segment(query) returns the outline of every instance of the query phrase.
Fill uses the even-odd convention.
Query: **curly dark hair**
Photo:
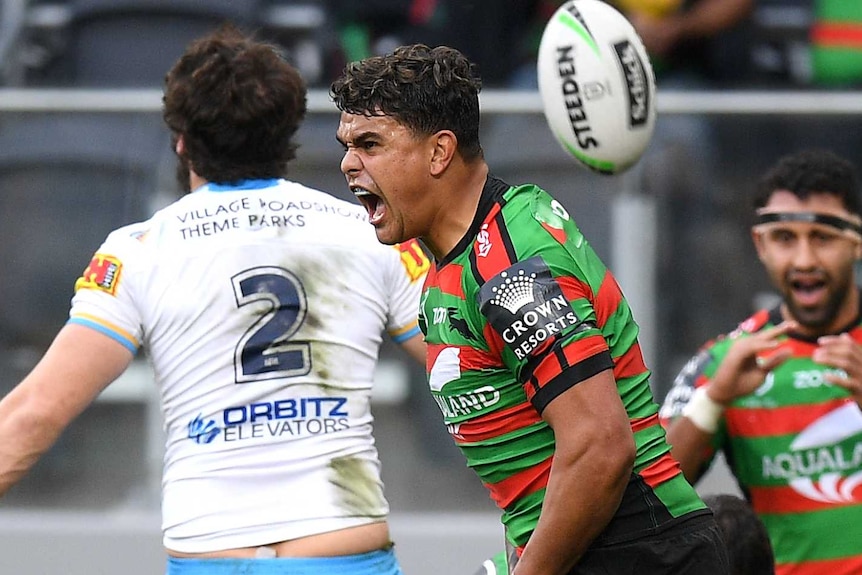
[[[163,102],[163,117],[173,136],[173,142],[182,135],[185,151],[183,158],[197,174],[208,181],[219,183],[234,183],[243,179],[283,177],[287,171],[287,163],[296,157],[297,145],[292,140],[306,114],[306,85],[299,72],[284,59],[275,46],[249,38],[232,24],[225,24],[211,34],[194,41],[166,75]]]
[[[764,207],[775,190],[788,190],[802,200],[807,199],[812,193],[827,193],[838,197],[849,212],[860,215],[859,185],[855,168],[852,163],[831,151],[823,149],[809,149],[784,156],[759,180],[752,203],[756,209]]]
[[[392,117],[416,134],[430,135],[444,129],[452,131],[456,136],[460,153],[468,161],[481,156],[482,150],[479,138],[479,106],[478,95],[481,89],[481,81],[476,74],[474,65],[458,50],[446,46],[430,47],[422,43],[400,47],[390,54],[372,57],[347,64],[342,75],[331,84],[330,95],[338,109],[348,113],[367,116],[383,115]]]

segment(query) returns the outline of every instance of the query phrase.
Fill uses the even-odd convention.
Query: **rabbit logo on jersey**
[[[346,408],[347,397],[305,397],[263,402],[257,402],[246,405],[229,407],[222,411],[221,423],[215,420],[205,420],[199,415],[188,423],[188,438],[200,444],[210,444],[220,436],[224,442],[234,442],[287,436],[298,437],[327,434],[345,430],[349,428],[348,412]]]
[[[515,264],[481,286],[479,299],[481,311],[520,361],[525,358],[533,351],[568,328],[579,324],[579,319],[542,258],[536,256]]]
[[[843,504],[862,500],[862,492],[856,488],[862,485],[862,441],[857,441],[851,446],[844,441],[862,433],[862,414],[855,402],[850,402],[821,417],[806,427],[792,442],[789,451],[770,455],[763,455],[763,479],[786,479],[793,490],[807,499],[823,503]]]

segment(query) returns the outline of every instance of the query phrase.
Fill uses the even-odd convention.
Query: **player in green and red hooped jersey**
[[[767,529],[774,549],[777,575],[848,575],[862,573],[862,455],[862,327],[859,293],[854,268],[862,253],[862,219],[857,178],[854,165],[830,152],[810,150],[783,157],[758,183],[754,204],[757,214],[751,234],[758,254],[782,299],[775,307],[758,311],[729,335],[707,343],[680,373],[662,408],[661,417],[669,426],[669,439],[687,477],[695,482],[719,448],[723,450],[737,480]]]
[[[563,206],[535,185],[511,186],[490,175],[479,140],[479,82],[468,59],[452,48],[415,45],[400,48],[391,54],[350,63],[329,90],[342,114],[336,135],[346,150],[340,166],[351,189],[366,208],[379,240],[388,244],[418,236],[436,259],[423,293],[420,316],[429,350],[427,365],[429,385],[451,434],[501,510],[508,543],[517,548],[518,560],[508,565],[514,575],[603,573],[638,564],[639,573],[709,574],[727,573],[727,560],[720,534],[709,510],[686,481],[670,455],[637,340],[638,327],[616,281],[588,244]]]

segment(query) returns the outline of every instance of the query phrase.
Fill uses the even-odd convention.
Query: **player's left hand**
[[[815,362],[842,370],[844,373],[826,373],[824,379],[830,383],[847,389],[856,402],[862,407],[862,348],[847,332],[837,335],[829,335],[818,338],[818,348],[814,351],[812,358]]]

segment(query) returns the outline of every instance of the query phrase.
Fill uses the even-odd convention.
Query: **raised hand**
[[[798,326],[795,321],[785,321],[778,325],[756,333],[739,338],[734,342],[715,374],[707,391],[708,396],[716,403],[727,405],[735,399],[751,393],[761,385],[769,372],[791,356],[792,350],[786,347],[780,347],[780,338]],[[860,353],[859,372],[862,376],[862,353]]]
[[[812,355],[812,359],[817,363],[836,368],[837,372],[827,372],[824,376],[825,380],[848,390],[856,402],[862,407],[862,347],[846,332],[839,335],[829,335],[818,338],[818,347]]]

